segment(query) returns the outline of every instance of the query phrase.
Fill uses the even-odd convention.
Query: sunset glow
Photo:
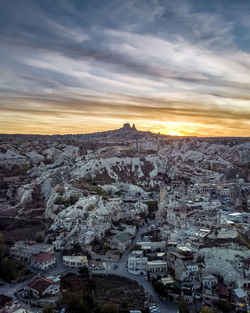
[[[110,1],[106,2],[76,1],[53,3],[47,0],[41,1],[20,1],[14,0],[5,3],[1,8],[0,15],[1,24],[0,41],[0,133],[36,133],[45,134],[86,133],[119,128],[125,122],[135,123],[138,129],[178,136],[250,136],[250,46],[249,2],[244,0],[212,2],[193,0],[163,1]]]

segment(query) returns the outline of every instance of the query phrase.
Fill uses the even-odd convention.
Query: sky
[[[250,136],[250,0],[211,0],[207,1],[195,0],[86,0],[82,1],[72,0],[2,0],[0,12],[0,133],[61,134],[86,133],[120,128],[126,122],[135,123],[138,129],[172,135],[197,136]]]

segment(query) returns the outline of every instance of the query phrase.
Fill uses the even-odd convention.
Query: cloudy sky
[[[250,0],[211,0],[207,1],[195,0],[92,0],[85,1],[69,0],[2,0],[1,4],[0,17],[0,133],[39,133],[43,134],[68,133],[83,133],[117,128],[126,122],[135,123],[138,129],[177,135],[220,136],[250,136]]]

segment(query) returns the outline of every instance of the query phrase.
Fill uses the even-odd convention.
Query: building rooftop
[[[161,278],[161,281],[163,285],[166,285],[175,283],[175,280],[171,277],[163,277],[165,278]]]
[[[87,257],[85,256],[63,256],[63,261],[72,262],[78,262],[78,263],[82,262],[84,263],[88,263]]]
[[[49,286],[53,284],[53,285],[57,284],[55,282],[47,278],[41,277],[36,277],[27,285],[31,288],[38,291],[40,293],[44,292]]]
[[[192,249],[189,248],[185,246],[180,246],[182,247],[178,247],[178,250],[182,252],[192,252]]]
[[[32,258],[30,259],[36,262],[42,262],[40,263],[44,262],[51,261],[49,260],[55,259],[55,255],[47,253],[41,253],[41,254],[30,257]]]
[[[130,240],[131,239],[131,235],[127,233],[122,233],[118,234],[114,237],[117,239],[123,243],[124,243]]]
[[[138,260],[143,261],[148,261],[148,258],[147,257],[143,257],[129,256],[128,259],[130,261]]]
[[[235,295],[239,298],[245,298],[246,297],[246,293],[243,289],[239,288],[235,289],[234,290]]]
[[[152,260],[154,261],[150,261],[149,260],[148,265],[161,265],[159,264],[166,265],[167,264],[166,261],[160,260]]]
[[[91,236],[95,233],[92,231],[88,231],[84,233],[86,234],[84,235],[89,236]]]
[[[22,247],[27,247],[44,248],[49,248],[53,247],[49,244],[42,243],[38,243],[32,240],[28,240],[26,241],[19,241],[15,242],[15,246]]]

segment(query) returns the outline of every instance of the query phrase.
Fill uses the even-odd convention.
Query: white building
[[[52,267],[56,264],[56,258],[54,254],[44,253],[37,255],[31,257],[30,262],[31,262],[31,266],[37,269],[42,270],[46,270]]]
[[[68,267],[80,268],[81,267],[88,266],[88,261],[86,256],[63,256],[63,264]]]
[[[167,270],[167,265],[166,261],[160,260],[152,260],[154,261],[149,261],[147,265],[148,265],[148,271],[152,273],[165,273]]]
[[[42,253],[53,253],[54,251],[54,246],[50,245],[51,244],[37,243],[33,241],[17,241],[14,246],[10,248],[10,254],[15,257],[19,259],[29,260],[29,259],[32,255],[36,255]]]
[[[185,262],[186,273],[187,272],[189,274],[198,272],[199,268],[198,264],[195,263],[191,261],[192,262]]]
[[[218,280],[214,275],[210,274],[206,275],[204,275],[202,276],[202,280],[203,288],[207,287],[210,288],[216,286],[218,284]]]
[[[144,276],[147,272],[148,257],[137,257],[131,256],[129,257],[128,258],[128,272],[130,273],[139,275],[140,274],[144,274]]]
[[[145,241],[140,241],[135,244],[139,245],[137,246],[144,247],[145,250],[146,248],[146,247],[151,250],[163,249],[163,251],[166,247],[166,241],[155,242],[147,241],[143,242]]]

